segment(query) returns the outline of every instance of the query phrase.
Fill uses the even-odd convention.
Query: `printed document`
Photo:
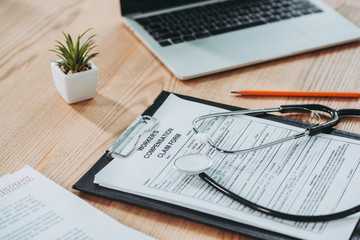
[[[192,120],[198,116],[225,110],[211,106],[182,99],[171,94],[153,116],[160,121],[158,125],[142,137],[136,151],[126,158],[115,158],[95,176],[94,182],[102,186],[127,192],[159,200],[272,231],[303,239],[336,240],[349,238],[359,219],[359,214],[342,219],[328,222],[310,223],[287,221],[263,215],[249,209],[227,197],[209,186],[196,175],[185,174],[174,169],[173,164],[175,159],[186,154],[199,153],[206,155],[213,160],[213,165],[206,171],[213,179],[237,194],[259,204],[275,210],[294,214],[307,215],[326,214],[341,211],[359,204],[358,184],[360,180],[360,141],[326,134],[301,138],[252,152],[234,155],[224,154],[212,149],[208,145],[197,143],[192,127]],[[201,124],[201,129],[212,135],[213,141],[224,148],[239,149],[251,147],[303,131],[303,129],[269,120],[248,116],[230,116],[211,119]]]
[[[146,240],[153,239],[146,235],[123,225],[63,188],[58,185],[28,166],[15,173],[6,175],[0,178],[0,240],[21,240],[26,239],[47,240],[51,239],[62,240],[92,240],[113,239]]]

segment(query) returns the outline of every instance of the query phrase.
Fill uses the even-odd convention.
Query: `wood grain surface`
[[[29,165],[62,186],[124,224],[159,239],[250,239],[243,236],[186,220],[126,204],[80,193],[72,189],[72,185],[91,167],[122,132],[155,98],[161,91],[165,90],[247,108],[259,108],[277,106],[283,104],[317,103],[329,105],[334,108],[359,108],[359,99],[263,97],[237,97],[230,94],[232,90],[253,89],[315,91],[360,91],[360,43],[358,42],[212,75],[188,81],[179,81],[164,66],[123,24],[117,0],[67,0],[63,1],[57,0],[48,1],[2,0],[0,5],[0,175],[18,170],[25,165]],[[66,103],[56,91],[50,71],[50,62],[57,59],[54,53],[47,51],[55,45],[55,40],[62,40],[61,31],[76,35],[91,27],[96,35],[97,51],[101,53],[94,61],[100,72],[97,94],[94,99],[70,105]],[[326,0],[327,3],[360,27],[360,0]],[[352,118],[340,124],[339,128],[360,133],[360,120]]]

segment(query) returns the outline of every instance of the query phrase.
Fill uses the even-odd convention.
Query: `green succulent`
[[[91,69],[89,62],[89,60],[93,58],[99,54],[97,53],[90,53],[90,51],[96,47],[94,40],[95,35],[90,36],[80,47],[80,40],[86,33],[92,29],[91,27],[79,36],[78,35],[77,40],[75,46],[72,39],[70,35],[62,32],[65,38],[65,45],[60,42],[56,40],[57,44],[54,49],[49,50],[55,52],[57,56],[62,60],[58,62],[58,66],[62,69],[64,73],[69,74],[84,71]]]

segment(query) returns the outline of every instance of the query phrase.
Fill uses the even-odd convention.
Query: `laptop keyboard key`
[[[319,13],[323,11],[321,9],[314,6],[314,7],[311,8],[311,10],[315,13]]]
[[[186,41],[191,41],[197,39],[193,36],[191,35],[187,35],[182,38]]]
[[[167,46],[171,45],[171,42],[167,40],[163,41],[159,41],[159,44],[162,46]]]
[[[171,38],[172,43],[176,44],[179,43],[184,42],[184,40],[180,38]]]
[[[165,29],[155,29],[157,30],[149,31],[149,32],[152,36],[156,36],[168,34],[170,33],[169,30]]]
[[[294,17],[298,17],[302,15],[302,12],[300,11],[296,11],[294,10],[290,12],[291,16]]]
[[[196,33],[195,36],[198,40],[199,39],[204,38],[210,36],[210,33],[206,32],[201,32],[203,33]]]

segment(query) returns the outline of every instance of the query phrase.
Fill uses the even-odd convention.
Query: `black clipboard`
[[[86,193],[134,205],[167,214],[192,220],[201,223],[255,238],[262,239],[271,240],[273,239],[280,240],[298,239],[293,237],[249,225],[226,219],[194,210],[161,201],[148,198],[132,194],[103,187],[93,183],[94,176],[112,160],[112,158],[107,150],[104,154],[86,174],[73,185],[73,188]],[[166,91],[162,91],[152,104],[146,109],[142,115],[152,116],[163,103],[171,93]],[[202,103],[230,110],[238,110],[242,108],[209,101],[179,94],[174,94],[177,96],[186,100]],[[304,122],[272,115],[266,115],[265,118],[276,121],[300,127],[307,126]],[[360,140],[360,135],[353,133],[333,129],[327,133],[359,140]],[[360,220],[352,234],[351,239],[360,239]]]

